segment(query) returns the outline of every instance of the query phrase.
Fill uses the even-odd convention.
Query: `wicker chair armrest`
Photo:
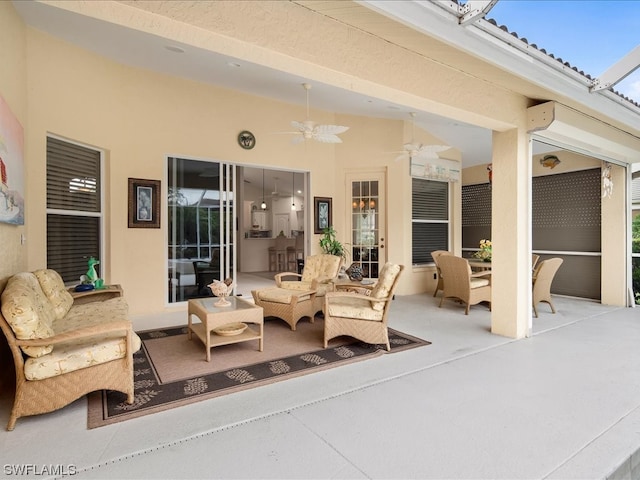
[[[78,340],[91,337],[100,334],[123,331],[125,337],[130,336],[132,332],[132,326],[130,321],[126,320],[117,320],[72,330],[49,337],[40,339],[16,339],[15,344],[21,346],[42,346],[53,345],[72,340]]]
[[[333,277],[325,276],[319,276],[312,279],[311,286],[312,289],[317,289],[317,286],[321,284],[327,284],[332,283]]]
[[[294,272],[282,272],[275,275],[274,276],[275,281],[277,286],[280,287],[283,280],[283,277],[292,276],[296,277],[297,278],[302,278],[302,275]]]
[[[123,288],[119,285],[109,285],[104,288],[81,292],[76,292],[73,287],[68,289],[68,291],[74,299],[73,305],[79,305],[94,302],[103,301],[119,297],[123,297]]]
[[[389,297],[372,298],[371,296],[363,294],[351,292],[326,292],[325,298],[328,302],[332,298],[339,297],[343,297],[358,298],[376,302],[386,302],[392,299]]]
[[[349,290],[357,289],[360,290],[365,290],[372,291],[375,286],[376,285],[370,284],[372,285],[350,284],[342,284],[336,283],[335,286],[336,290],[342,290],[340,289]]]
[[[487,270],[485,271],[481,271],[475,272],[471,274],[471,277],[478,277],[487,276],[491,276],[492,273],[491,270]]]

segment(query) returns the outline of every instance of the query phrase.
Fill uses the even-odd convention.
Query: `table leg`
[[[209,327],[209,325],[208,318],[206,318],[204,322],[204,329],[206,337],[206,343],[205,341],[206,351],[206,361],[209,362],[211,361],[211,333],[212,333]]]

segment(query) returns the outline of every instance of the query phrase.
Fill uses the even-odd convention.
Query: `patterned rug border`
[[[186,333],[186,325],[147,330],[137,332],[142,341],[142,348],[134,354],[134,373],[135,399],[132,405],[125,404],[125,394],[105,390],[93,392],[88,395],[88,428],[92,429],[229,394],[274,383],[376,357],[386,353],[394,353],[431,344],[431,342],[389,328],[391,351],[387,352],[384,345],[373,345],[357,341],[323,349],[315,349],[308,352],[274,360],[239,366],[235,368],[166,383],[161,383],[151,358],[143,341],[157,338],[154,333],[161,332],[166,336],[178,335]],[[253,375],[263,373],[267,368],[271,373],[257,378]],[[216,384],[215,389],[209,390],[209,384]],[[152,387],[163,387],[161,391]],[[291,365],[295,368],[292,372]]]

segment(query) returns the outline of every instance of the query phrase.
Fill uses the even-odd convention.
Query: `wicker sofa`
[[[86,302],[91,296],[84,295],[81,302],[76,302],[65,286],[59,274],[54,269],[17,273],[9,279],[0,298],[0,327],[7,339],[14,361],[16,380],[15,400],[6,430],[13,430],[17,418],[54,411],[95,390],[108,389],[126,393],[128,403],[133,403],[133,353],[142,346],[139,337],[133,332],[131,323],[128,319],[128,306],[119,289],[112,299],[98,291],[94,301]]]

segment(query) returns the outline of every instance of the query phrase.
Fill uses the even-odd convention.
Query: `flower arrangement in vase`
[[[492,258],[492,245],[491,240],[481,239],[479,243],[480,250],[474,253],[473,256],[486,262],[490,262]]]
[[[214,305],[218,307],[226,307],[232,304],[226,299],[232,292],[235,286],[231,278],[228,278],[223,281],[215,280],[210,284],[208,286],[211,290],[214,295],[220,298]]]

